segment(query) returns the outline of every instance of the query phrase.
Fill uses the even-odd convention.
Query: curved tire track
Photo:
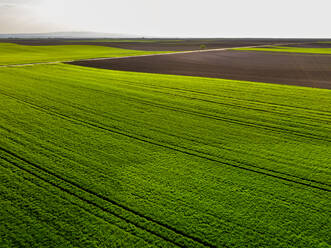
[[[275,178],[293,183],[299,184],[324,191],[331,192],[331,189],[325,188],[318,185],[310,184],[314,182],[307,179],[303,179],[302,178],[303,182],[281,176],[278,171],[271,171],[267,169],[263,168],[256,167],[250,168],[245,167],[240,164],[232,164],[228,162],[224,161],[220,161],[219,159],[213,157],[208,154],[182,147],[178,146],[174,146],[156,141],[148,137],[140,137],[134,134],[125,133],[123,130],[115,130],[97,123],[88,122],[74,117],[59,113],[53,110],[48,109],[10,95],[5,94],[2,92],[0,93],[3,94],[18,101],[23,102],[27,104],[31,107],[40,111],[44,112],[48,114],[55,115],[62,119],[68,120],[74,123],[86,125],[95,128],[123,136],[137,140],[142,142],[147,143],[182,153],[222,164],[236,168],[242,169],[248,171],[257,173]],[[276,175],[270,173],[277,173]],[[318,184],[324,184],[319,182]]]
[[[111,199],[95,192],[78,184],[75,182],[58,175],[55,173],[43,167],[31,162],[24,158],[4,148],[0,147],[0,150],[10,155],[15,158],[28,164],[33,167],[50,175],[78,189],[114,205],[142,218],[158,225],[188,239],[196,242],[201,245],[208,247],[217,248],[213,245],[196,237],[194,237],[166,224],[160,222],[131,209],[130,208]],[[170,239],[165,236],[158,233],[152,230],[146,228],[138,222],[137,223],[133,222],[118,214],[90,200],[86,199],[79,195],[61,186],[54,183],[50,180],[48,180],[29,170],[18,164],[13,162],[6,158],[0,155],[0,158],[27,172],[44,181],[64,191],[69,194],[74,196],[85,202],[113,215],[127,222],[132,224],[137,227],[146,231],[177,246],[185,248],[185,246]]]

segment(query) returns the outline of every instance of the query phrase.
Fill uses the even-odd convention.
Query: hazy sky
[[[309,37],[331,38],[331,0],[279,0],[275,1],[259,0],[131,0],[0,0],[0,33],[21,33],[67,31],[89,31],[128,34],[150,36],[178,36],[215,37]]]

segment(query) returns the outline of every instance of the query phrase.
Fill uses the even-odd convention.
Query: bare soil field
[[[291,43],[312,42],[316,40],[296,39],[183,39],[175,41],[172,39],[134,39],[130,40],[126,39],[123,42],[117,39],[112,42],[110,38],[106,41],[102,41],[105,39],[96,40],[96,39],[91,40],[53,39],[0,39],[0,42],[9,42],[24,45],[79,45],[77,44],[86,45],[93,45],[114,47],[134,50],[155,51],[182,51],[199,50],[201,45],[205,45],[206,49],[225,48],[238,47],[275,44],[282,43]]]
[[[122,58],[88,61],[78,61],[71,63],[76,65],[107,69],[139,72],[169,74],[219,78],[260,82],[284,84],[320,88],[331,89],[331,56],[327,55],[272,53],[248,51],[206,51],[204,52],[181,54],[159,55],[143,57]]]

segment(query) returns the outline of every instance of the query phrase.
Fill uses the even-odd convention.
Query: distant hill
[[[50,33],[31,33],[11,34],[0,34],[0,38],[72,38],[76,39],[77,38],[138,38],[140,37],[136,35],[118,34],[105,33],[91,32],[54,32]]]

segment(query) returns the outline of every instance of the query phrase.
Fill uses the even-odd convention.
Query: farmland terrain
[[[313,47],[308,47],[310,48],[305,47],[301,47],[281,46],[267,46],[265,47],[241,48],[237,48],[234,50],[249,51],[257,51],[276,52],[294,53],[298,53],[317,54],[326,54],[331,55],[331,47],[322,47],[324,48],[318,47],[319,48]]]
[[[331,95],[330,87],[330,55],[257,51],[232,51],[225,51],[88,61],[79,61],[72,64],[49,64],[0,68],[0,247],[253,247],[303,247],[331,247]],[[9,44],[14,48],[1,58],[3,64],[31,63],[32,55],[46,60],[92,56],[95,51],[108,49],[109,57],[135,55],[137,51],[90,45],[67,45],[65,52],[54,58],[64,46],[39,46]],[[18,47],[46,50],[44,56],[35,51],[24,57]],[[302,84],[308,88],[281,84]],[[225,68],[235,68],[227,75]],[[178,74],[184,75],[163,75],[159,73]],[[269,80],[274,84],[262,83]]]
[[[57,61],[63,61],[103,57],[114,57],[133,56],[150,54],[161,53],[163,52],[156,52],[140,51],[106,47],[99,46],[81,45],[74,45],[52,46],[40,46],[20,45],[9,43],[0,43],[0,65],[18,64],[31,63],[35,63]]]
[[[5,39],[0,40],[0,42],[8,42],[23,45],[41,46],[54,45],[89,45],[113,47],[126,49],[148,51],[183,51],[200,50],[200,46],[203,45],[208,49],[240,47],[276,44],[304,44],[313,42],[317,42],[319,40],[303,39],[139,39],[141,40],[133,39],[90,39],[88,40],[62,39]]]
[[[76,61],[72,64],[107,69],[153,73],[169,74],[194,76],[220,78],[251,81],[282,84],[296,85],[313,87],[331,89],[331,55],[324,54],[294,53],[279,52],[280,49],[266,48],[245,48],[244,50],[218,51],[205,51],[200,53],[172,54],[159,56],[124,58],[95,61]],[[331,52],[330,47],[327,52]],[[306,48],[310,50],[313,48]],[[272,51],[277,50],[277,52]]]

